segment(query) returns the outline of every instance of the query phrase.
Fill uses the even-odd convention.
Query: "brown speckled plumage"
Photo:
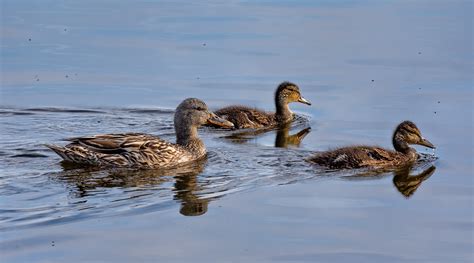
[[[298,102],[310,105],[312,104],[300,95],[299,87],[295,84],[290,82],[283,82],[278,87],[275,93],[275,97],[276,113],[270,113],[257,109],[244,106],[230,106],[217,110],[215,113],[219,116],[233,123],[236,129],[255,128],[253,129],[270,127],[279,124],[290,122],[293,120],[294,116],[288,106],[289,103],[294,102]]]
[[[368,146],[353,146],[340,148],[330,151],[318,153],[307,160],[310,162],[336,169],[347,168],[374,167],[374,168],[391,167],[395,167],[415,161],[419,157],[415,149],[409,147],[409,144],[417,144],[432,148],[435,148],[430,142],[422,137],[420,131],[412,121],[404,121],[396,127],[393,137],[393,144],[396,151],[388,150],[380,147]]]
[[[215,112],[217,115],[233,123],[234,123],[236,129],[257,128],[262,128],[275,125],[276,121],[275,114],[266,112],[258,109],[244,106],[238,106],[234,105],[220,109]]]
[[[128,167],[137,168],[154,168],[171,167],[203,158],[206,154],[206,150],[204,145],[197,135],[197,127],[204,124],[209,123],[226,127],[232,127],[233,125],[227,121],[220,118],[213,113],[209,112],[205,103],[197,99],[185,99],[177,108],[174,120],[175,128],[177,139],[177,143],[173,144],[163,140],[156,136],[148,134],[136,133],[108,134],[85,137],[80,137],[69,139],[71,143],[65,146],[47,145],[65,160],[74,163],[98,166]]]

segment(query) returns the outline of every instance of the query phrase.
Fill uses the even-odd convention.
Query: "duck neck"
[[[284,99],[278,96],[275,99],[276,108],[276,112],[275,116],[278,123],[279,122],[283,123],[291,121],[293,118],[293,112],[289,109],[288,102]]]
[[[395,133],[393,137],[393,145],[396,151],[404,154],[408,154],[414,150],[410,147],[409,147],[408,143],[404,140],[402,136],[396,133]]]
[[[205,153],[205,147],[203,143],[199,138],[198,136],[197,127],[195,126],[185,126],[187,127],[179,126],[175,126],[175,130],[177,139],[176,143],[186,148],[190,151],[196,153],[200,155]]]

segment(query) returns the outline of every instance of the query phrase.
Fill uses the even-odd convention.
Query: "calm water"
[[[7,1],[1,1],[0,214],[0,258],[2,262],[123,261],[270,262],[472,262],[474,258],[473,171],[473,84],[472,1],[232,1],[136,1],[132,4],[106,1]],[[301,116],[288,130],[241,134],[202,128],[199,132],[210,152],[207,160],[180,169],[161,171],[99,170],[63,166],[58,156],[43,147],[44,143],[64,144],[67,137],[112,132],[148,132],[173,141],[173,108],[186,97],[200,97],[212,108],[237,103],[273,110],[273,89],[283,80],[295,81],[314,106],[295,104],[290,107]],[[360,175],[363,171],[329,171],[310,165],[302,160],[313,152],[350,144],[375,144],[390,148],[392,129],[405,118],[415,121],[425,136],[438,147],[435,151],[417,147],[425,156],[412,170]],[[300,132],[307,134],[301,141],[292,136]]]

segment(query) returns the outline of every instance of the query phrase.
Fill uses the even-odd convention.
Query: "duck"
[[[199,126],[206,124],[210,124],[227,128],[233,128],[233,124],[211,112],[203,101],[195,98],[188,98],[181,102],[176,109],[174,116],[174,127],[176,134],[176,143],[171,143],[151,134],[137,133],[104,134],[92,136],[78,137],[67,139],[71,142],[67,146],[62,146],[47,144],[46,146],[62,157],[65,161],[81,165],[108,167],[146,168],[167,168],[176,166],[202,159],[206,156],[206,149],[204,144],[198,136],[197,130]]]
[[[277,126],[275,125],[291,122],[294,118],[294,113],[289,108],[288,104],[294,102],[302,103],[307,105],[311,105],[311,102],[302,97],[298,86],[292,82],[284,81],[277,87],[274,98],[276,109],[275,113],[268,112],[250,107],[237,105],[224,107],[215,111],[216,115],[229,121],[234,124],[234,129],[256,129],[272,127]]]
[[[321,152],[314,155],[306,160],[315,164],[328,167],[332,169],[346,169],[367,167],[372,168],[392,168],[410,164],[416,161],[419,156],[415,149],[408,145],[415,144],[434,149],[436,148],[433,144],[422,136],[420,131],[416,125],[411,121],[402,121],[396,128],[393,134],[392,141],[395,151],[386,149],[376,146],[352,146],[344,147],[329,151]]]

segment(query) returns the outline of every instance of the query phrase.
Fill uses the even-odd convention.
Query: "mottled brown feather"
[[[156,136],[147,134],[133,133],[126,133],[124,134],[106,134],[94,136],[78,137],[71,139],[72,142],[64,147],[60,147],[56,146],[55,150],[56,152],[60,149],[65,160],[77,163],[101,166],[109,166],[144,167],[151,168],[156,166],[163,167],[172,166],[178,163],[190,161],[195,158],[191,153],[179,145],[173,144],[163,140]]]
[[[214,111],[217,115],[233,123],[237,129],[253,128],[261,128],[271,126],[273,126],[277,124],[275,116],[273,113],[269,113],[258,109],[244,106],[240,106],[234,105],[235,106],[230,106]]]
[[[350,147],[346,147],[340,148],[330,151],[318,153],[309,159],[309,161],[320,165],[326,166],[333,169],[350,168],[373,167],[384,167],[388,165],[396,166],[406,162],[413,161],[410,155],[404,155],[398,152],[393,151],[378,147],[364,146],[352,146]]]

